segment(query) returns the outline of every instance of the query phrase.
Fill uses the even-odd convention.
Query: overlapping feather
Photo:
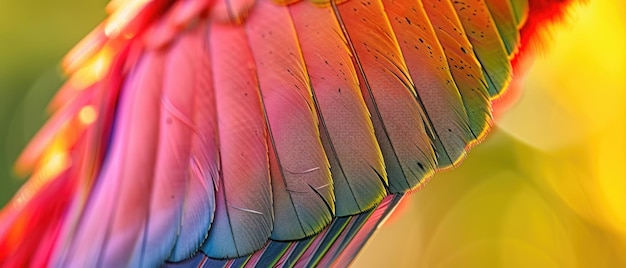
[[[511,79],[511,62],[525,37],[524,23],[530,20],[534,31],[538,22],[532,14],[546,14],[542,8],[553,6],[538,0],[399,1],[383,0],[316,1],[310,2],[256,0],[216,0],[140,1],[113,1],[108,8],[112,15],[68,55],[64,65],[71,78],[52,104],[57,113],[26,151],[18,164],[24,170],[35,168],[34,179],[1,215],[0,265],[136,266],[181,265],[238,267],[242,266],[347,265],[386,216],[392,212],[404,193],[419,186],[436,171],[457,163],[490,126],[491,99],[500,94]],[[26,228],[43,237],[33,255],[29,254],[36,242],[17,226],[37,213],[39,208],[50,214],[50,219],[38,217]],[[57,152],[72,162],[49,174],[40,172]],[[98,114],[94,122],[81,121],[79,114],[86,107]],[[51,190],[69,193],[52,206]]]
[[[410,77],[395,36],[383,8],[381,1],[362,1],[350,1],[340,5],[330,2],[353,54],[357,72],[360,81],[362,92],[373,122],[375,133],[384,157],[389,181],[389,188],[391,192],[402,192],[410,189],[417,185],[421,179],[431,174],[436,164],[436,158],[432,143],[439,142],[431,139],[432,130],[423,108],[418,101],[414,85]]]
[[[335,199],[342,201],[336,203],[336,215],[341,216],[352,215],[370,209],[378,203],[386,194],[385,188],[388,184],[383,158],[375,136],[369,114],[359,87],[358,78],[345,36],[338,34],[342,30],[331,9],[312,9],[307,5],[293,5],[289,7],[310,80],[313,98],[319,119],[320,137],[330,163]]]
[[[266,13],[267,17],[251,17],[246,23],[246,31],[257,69],[261,94],[270,133],[270,163],[272,167],[272,184],[273,188],[275,221],[272,237],[279,240],[290,240],[303,238],[318,232],[330,222],[335,212],[334,188],[331,178],[328,161],[320,140],[316,111],[311,94],[310,83],[288,9],[266,1],[256,3],[255,12]]]
[[[212,59],[215,91],[215,115],[217,119],[219,134],[220,175],[215,188],[217,199],[216,217],[202,250],[209,256],[219,258],[240,256],[251,253],[263,245],[271,235],[274,212],[272,207],[266,126],[262,108],[260,94],[244,29],[240,26],[211,25],[208,32],[210,53]],[[240,68],[248,64],[249,68]]]

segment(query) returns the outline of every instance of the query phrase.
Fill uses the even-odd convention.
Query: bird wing
[[[312,1],[252,0],[113,0],[106,8],[111,15],[66,56],[62,65],[70,78],[49,105],[55,113],[22,154],[17,164],[18,171],[31,172],[31,178],[0,214],[0,264],[18,266],[156,266],[161,265],[280,266],[346,265],[408,192],[422,186],[435,172],[458,165],[469,149],[486,135],[492,123],[492,103],[508,86],[523,52],[545,22],[561,16],[568,1],[512,0],[441,1],[437,0],[316,0]]]

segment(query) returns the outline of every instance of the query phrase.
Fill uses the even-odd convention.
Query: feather
[[[294,267],[297,263],[297,267],[328,267],[332,266],[345,267],[359,250],[364,246],[365,242],[393,211],[402,199],[403,195],[388,195],[377,207],[357,216],[340,217],[335,219],[330,225],[314,238],[309,238],[293,242],[278,242],[272,241],[261,250],[246,259],[242,258],[235,260],[231,267]],[[345,248],[350,248],[346,253],[342,253]]]
[[[244,29],[239,26],[213,23],[209,30],[210,53],[214,68],[216,108],[219,125],[220,162],[221,164],[219,180],[216,184],[217,200],[216,217],[202,250],[209,256],[219,258],[237,257],[249,254],[263,246],[272,232],[273,215],[266,138],[265,120],[262,114],[261,99],[254,71],[251,65],[252,57]]]
[[[525,24],[528,14],[529,4],[529,0],[510,0],[514,15],[516,20],[516,24],[519,25],[518,27]]]
[[[192,23],[193,20],[198,18],[201,14],[207,10],[212,1],[210,0],[180,0],[173,6],[170,14],[167,19],[171,25],[175,25],[178,29],[183,29]]]
[[[333,177],[336,211],[336,216],[346,216],[362,212],[375,206],[386,194],[387,179],[383,159],[373,129],[365,103],[361,94],[349,49],[344,38],[337,34],[342,31],[330,9],[312,9],[307,5],[300,4],[290,6],[290,12],[298,37],[311,82],[313,98],[318,113],[321,139],[330,162],[330,166]]]
[[[219,175],[219,157],[217,125],[215,97],[210,57],[208,51],[208,45],[206,40],[207,28],[198,26],[193,32],[192,43],[186,48],[192,57],[189,73],[193,75],[193,90],[194,94],[193,107],[193,131],[191,139],[191,148],[188,163],[189,180],[187,185],[180,230],[173,250],[169,260],[178,261],[191,257],[199,248],[205,240],[209,229],[214,218],[215,204],[215,185]]]
[[[66,131],[75,131],[74,135],[80,135],[84,137],[74,141],[69,140],[67,136],[59,136],[49,145],[48,150],[58,150],[62,153],[65,152],[71,155],[71,166],[69,170],[70,182],[77,185],[69,203],[63,209],[66,214],[58,220],[65,220],[64,226],[61,227],[58,241],[51,249],[52,255],[49,259],[48,264],[62,265],[68,257],[68,253],[72,250],[76,250],[74,246],[78,231],[86,227],[81,226],[89,208],[95,201],[100,184],[98,182],[102,175],[107,156],[111,153],[111,145],[112,137],[115,131],[115,124],[121,122],[115,120],[118,106],[121,102],[122,91],[127,86],[123,71],[125,65],[128,61],[131,51],[136,51],[142,48],[135,43],[131,42],[118,47],[119,51],[111,57],[110,69],[102,79],[93,84],[93,99],[88,103],[94,107],[94,121],[89,124],[81,123],[84,127],[68,126],[67,130],[62,130],[59,134],[63,135]],[[56,148],[57,139],[67,142],[74,142],[65,145],[70,147]],[[100,245],[94,242],[97,251]],[[41,171],[36,169],[34,175]],[[115,180],[110,183],[116,185]],[[47,224],[54,224],[53,220]]]
[[[156,0],[152,1],[136,0],[131,0],[126,3],[117,7],[119,8],[110,9],[111,13],[110,15],[104,23],[104,34],[110,39],[129,39],[143,33],[150,26],[169,8],[173,1]]]
[[[154,174],[150,197],[149,219],[146,225],[141,239],[137,241],[131,266],[153,266],[161,263],[168,258],[174,247],[180,229],[183,211],[183,204],[189,178],[188,162],[190,157],[191,141],[193,126],[192,111],[194,95],[194,71],[192,62],[196,59],[193,53],[193,45],[199,36],[188,34],[177,40],[168,52],[166,57],[163,80],[163,91],[158,101],[160,110],[159,123],[159,138],[154,166]]]
[[[162,267],[166,268],[177,267],[201,267],[202,264],[208,259],[205,255],[201,254],[196,254],[191,258],[173,263],[174,262],[166,262]],[[213,266],[216,267],[218,266]]]
[[[445,55],[449,71],[460,94],[464,105],[468,114],[470,128],[476,140],[481,139],[484,135],[491,123],[491,105],[490,96],[487,90],[487,83],[479,62],[472,50],[472,46],[468,39],[454,8],[450,2],[443,2],[431,0],[424,0],[424,10],[431,23],[432,27],[435,31],[436,37],[441,45]]]
[[[214,1],[210,9],[210,18],[215,21],[219,23],[224,23],[231,24],[229,23],[239,24],[243,23],[247,18],[250,12],[255,5],[257,1],[255,0],[212,0]]]
[[[71,200],[71,195],[77,185],[71,181],[72,177],[66,170],[55,180],[42,186],[36,184],[37,178],[33,177],[19,191],[17,196],[21,198],[28,194],[38,190],[39,194],[33,197],[26,204],[13,201],[0,213],[3,220],[0,223],[0,235],[4,238],[0,244],[0,267],[21,267],[41,265],[48,263],[53,256],[53,249],[58,237],[57,230],[65,221],[66,206]],[[12,230],[8,227],[12,224],[18,224],[21,228]],[[49,213],[40,213],[41,209]],[[39,239],[27,239],[34,236]]]
[[[176,1],[164,16],[150,28],[144,38],[147,47],[154,48],[162,48],[170,43],[178,36],[180,32],[185,31],[201,14],[207,10],[209,4],[209,0],[182,0],[180,1]]]
[[[289,240],[300,239],[317,233],[330,222],[335,212],[333,188],[328,161],[320,140],[316,112],[311,95],[310,83],[287,7],[280,7],[266,1],[257,3],[254,10],[268,15],[263,17],[258,16],[249,18],[245,25],[258,73],[260,88],[270,133],[270,159],[273,191],[275,220],[272,238],[276,240]],[[256,46],[262,42],[265,46]]]
[[[388,195],[375,210],[372,211],[370,216],[366,218],[359,228],[353,228],[342,240],[335,242],[336,248],[332,249],[332,254],[327,254],[323,260],[321,266],[347,267],[361,250],[365,247],[366,243],[393,213],[405,196],[404,194],[398,194],[396,195]],[[358,216],[364,218],[363,214]]]
[[[293,245],[285,255],[281,257],[279,264],[283,267],[293,267],[298,261],[302,256],[309,245],[313,243],[315,239],[322,237],[326,233],[326,229],[321,232],[315,236],[293,242],[292,241]]]
[[[387,13],[407,65],[408,73],[414,82],[417,94],[416,98],[423,108],[427,121],[432,128],[435,149],[438,153],[438,167],[446,167],[456,162],[465,155],[465,146],[474,138],[469,127],[469,119],[459,92],[451,77],[443,51],[431,25],[421,6],[418,2],[401,5],[397,2],[391,1],[383,1]]]
[[[106,184],[100,183],[96,185],[81,221],[84,227],[78,230],[65,258],[74,258],[60,261],[66,265],[81,265],[93,266],[106,257],[107,261],[115,262],[124,258],[128,259],[133,249],[126,248],[123,252],[117,252],[125,256],[116,255],[112,252],[105,252],[108,242],[117,243],[133,246],[146,220],[148,205],[149,187],[151,183],[152,166],[154,165],[155,145],[157,141],[158,117],[154,118],[159,109],[158,103],[161,89],[161,82],[149,77],[160,77],[162,72],[161,55],[147,55],[140,64],[125,86],[136,90],[125,90],[123,94],[119,113],[126,115],[120,118],[120,125],[113,136],[114,144],[111,149],[111,153],[104,165],[99,182],[106,181]],[[131,127],[132,122],[143,122],[142,126],[137,128]],[[145,172],[149,172],[147,176],[143,176]]]
[[[244,267],[253,256],[258,255],[256,254],[257,253],[246,256],[240,257],[235,259],[230,262],[230,267]],[[270,242],[268,244],[272,242],[270,240]],[[262,248],[265,249],[266,247]],[[258,250],[257,252],[259,252]]]
[[[518,22],[515,14],[514,13],[512,3],[509,1],[489,0],[485,0],[485,3],[488,8],[489,12],[492,16],[495,25],[505,46],[508,55],[512,55],[517,51],[520,39],[518,28]]]
[[[302,254],[302,256],[298,259],[298,263],[308,264],[310,266],[315,266],[319,261],[326,253],[341,234],[351,223],[351,219],[355,216],[348,216],[346,217],[341,217],[335,218],[328,228],[314,240],[311,244],[307,246],[306,250]]]
[[[466,1],[454,1],[453,5],[472,45],[475,53],[483,68],[488,84],[488,91],[492,97],[496,96],[506,88],[511,79],[511,75],[512,69],[506,49],[484,0],[470,0]]]
[[[152,81],[150,86],[134,84],[124,91],[135,95],[129,104],[130,110],[126,116],[131,120],[126,127],[127,136],[119,138],[127,140],[127,143],[117,143],[123,156],[113,155],[113,159],[118,159],[122,161],[109,167],[109,178],[117,178],[121,184],[114,195],[118,195],[117,206],[109,232],[108,239],[104,244],[105,250],[99,265],[125,265],[133,254],[133,246],[138,242],[150,220],[149,212],[154,181],[157,150],[160,135],[155,135],[161,126],[160,105],[163,84],[159,80],[164,71],[162,67],[161,56],[147,54],[146,59],[143,63],[146,71],[137,71],[141,74],[129,80],[138,83]],[[139,88],[145,88],[151,91],[135,90]],[[109,202],[110,199],[103,202]]]
[[[288,250],[292,246],[292,242],[288,242],[270,241],[262,250],[250,256],[250,257],[245,264],[245,266],[250,267],[275,267],[280,260],[280,259]],[[231,267],[238,267],[236,263]]]
[[[407,70],[393,32],[385,15],[380,1],[350,1],[340,5],[330,2],[354,57],[356,67],[365,101],[372,116],[375,133],[383,154],[389,182],[389,191],[394,192],[402,192],[414,187],[426,176],[432,172],[436,161],[430,139],[428,126],[424,124],[427,119],[415,97],[416,93],[412,82],[408,76]]]

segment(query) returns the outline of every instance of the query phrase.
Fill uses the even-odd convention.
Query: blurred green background
[[[62,83],[63,79],[59,66],[60,60],[67,52],[105,17],[104,7],[108,1],[104,0],[51,0],[0,0],[0,199],[0,205],[4,205],[23,182],[23,178],[18,178],[13,172],[13,163],[30,138],[36,133],[48,116],[46,105]]]
[[[626,33],[625,4],[619,0],[596,0],[571,15],[577,22],[568,27],[558,27],[557,40],[537,62],[526,81],[526,87],[520,101],[500,119],[486,141],[471,151],[466,161],[457,169],[439,174],[422,190],[412,194],[402,211],[385,226],[354,263],[357,267],[626,267],[626,105]],[[0,0],[0,204],[4,204],[24,180],[12,174],[12,165],[21,150],[47,117],[45,106],[62,82],[58,64],[65,53],[104,18],[105,0],[25,0]]]

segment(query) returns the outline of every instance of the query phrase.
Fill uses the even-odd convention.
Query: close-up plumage
[[[544,55],[559,55],[558,36],[551,33],[577,28],[577,10],[607,8],[598,4],[572,0],[472,0],[464,1],[412,0],[278,1],[268,0],[114,0],[106,5],[106,18],[60,60],[65,81],[46,107],[51,115],[36,134],[23,131],[30,140],[19,155],[9,152],[6,161],[14,163],[13,173],[28,179],[0,211],[0,267],[309,267],[382,266],[376,261],[358,261],[367,242],[377,249],[377,231],[387,223],[391,228],[413,216],[420,218],[401,230],[410,233],[442,230],[457,210],[484,218],[488,213],[469,209],[473,199],[465,199],[468,209],[461,209],[451,201],[467,181],[455,181],[446,177],[485,179],[507,165],[510,158],[515,167],[496,176],[508,178],[513,170],[532,182],[542,168],[530,168],[538,158],[548,165],[558,152],[569,152],[566,145],[549,147],[533,138],[530,130],[545,127],[536,123],[520,127],[517,110],[506,111],[518,101],[522,108],[535,93],[531,66]],[[581,186],[581,180],[574,180],[548,191],[540,182],[529,188],[541,193],[540,200],[550,200],[561,226],[583,226],[563,231],[568,249],[590,241],[600,244],[609,241],[607,255],[581,254],[576,260],[550,255],[557,265],[584,265],[595,258],[606,265],[625,261],[618,253],[626,243],[619,191],[609,194]],[[464,253],[450,250],[449,258],[434,259],[439,252],[431,237],[407,235],[406,253],[418,252],[419,260],[398,258],[391,266],[513,266],[517,257],[506,258],[485,250],[475,259],[463,259]],[[483,162],[471,160],[473,147],[487,138],[492,144],[505,140],[508,151]],[[21,119],[4,120],[1,112],[2,140],[24,140],[13,129]],[[471,243],[486,243],[509,253],[511,239],[492,238],[487,232]],[[619,169],[594,177],[604,187],[603,178],[611,178],[612,188],[621,186]],[[508,179],[509,184],[487,189],[485,199],[519,183]],[[491,221],[516,222],[506,215],[494,213]],[[578,184],[575,198],[558,192]],[[593,214],[578,210],[582,195]],[[530,101],[531,110],[557,106]],[[453,231],[437,236],[442,244],[455,235]],[[489,154],[489,146],[477,149],[476,158]],[[528,160],[515,160],[514,152],[527,152]],[[520,197],[519,202],[532,204],[537,198]],[[557,77],[558,69],[549,69],[542,74]],[[596,207],[613,208],[606,214],[598,213]],[[35,94],[23,94],[23,106]],[[567,101],[570,93],[554,93]],[[550,186],[567,182],[545,180]],[[467,171],[480,162],[479,172]],[[624,159],[623,149],[612,159]],[[474,237],[470,224],[465,236]],[[617,134],[617,148],[625,140]],[[596,193],[605,203],[594,203]],[[366,250],[363,259],[376,255]],[[510,192],[523,193],[524,186]],[[381,247],[397,248],[392,242]],[[433,211],[450,214],[438,217]],[[441,207],[429,207],[431,200]]]

